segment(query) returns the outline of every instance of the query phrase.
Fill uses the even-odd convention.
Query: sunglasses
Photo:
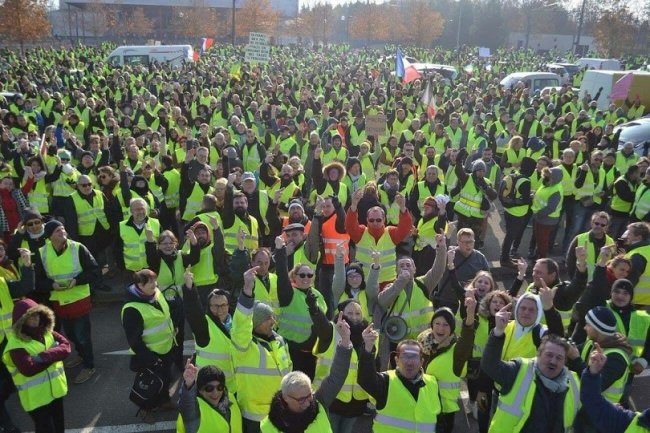
[[[202,390],[205,392],[210,393],[214,391],[215,389],[220,392],[224,391],[225,388],[223,384],[216,385],[216,386],[207,384],[209,385],[204,386]]]
[[[297,275],[301,278],[312,278],[314,277],[314,273],[298,273]]]
[[[376,219],[372,218],[368,218],[367,221],[370,223],[379,223],[383,222],[383,219],[378,218]]]
[[[25,226],[28,227],[33,227],[37,225],[41,225],[42,223],[43,222],[39,220],[37,221],[31,221],[26,223]]]

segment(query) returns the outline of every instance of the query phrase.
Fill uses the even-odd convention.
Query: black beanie
[[[59,227],[62,227],[63,225],[60,221],[53,219],[52,219],[45,224],[44,229],[44,235],[46,239],[49,239],[54,231]]]
[[[207,384],[212,381],[217,381],[225,386],[225,375],[223,371],[217,367],[212,365],[208,365],[201,368],[198,372],[196,382],[198,391],[200,390]]]
[[[454,314],[451,309],[446,307],[438,308],[434,313],[430,323],[432,324],[436,318],[441,317],[446,320],[449,325],[451,330],[451,334],[455,334],[456,319]]]
[[[628,292],[632,298],[634,295],[634,287],[630,281],[626,279],[618,279],[613,283],[612,287],[612,291],[616,289],[624,290]]]
[[[25,224],[31,220],[38,219],[43,220],[43,218],[40,212],[36,209],[28,207],[24,209],[23,214],[23,220],[22,218],[23,224]]]

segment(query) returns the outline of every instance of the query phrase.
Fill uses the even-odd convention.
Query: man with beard
[[[228,191],[232,191],[232,187],[229,186],[224,204],[224,209],[222,213],[222,217],[224,240],[225,248],[226,252],[232,255],[237,247],[237,238],[240,231],[244,232],[246,236],[245,245],[247,249],[252,250],[259,247],[260,230],[257,218],[248,214],[248,199],[243,193],[239,192],[232,194],[228,194]],[[233,178],[232,173],[228,181]],[[230,200],[229,195],[232,197]]]
[[[309,234],[311,227],[311,221],[305,213],[301,199],[297,198],[290,201],[288,205],[288,215],[280,217],[275,209],[276,209],[276,204],[275,200],[280,192],[276,191],[276,195],[270,204],[268,213],[267,214],[271,235],[279,236],[288,225],[299,224],[303,226],[305,234]],[[283,233],[282,235],[286,241],[286,237]]]
[[[219,275],[224,273],[225,269],[225,260],[223,235],[216,219],[213,216],[210,220],[211,230],[204,222],[199,221],[192,225],[190,229],[196,238],[200,251],[198,263],[192,265],[191,270],[193,274],[197,292],[203,305],[207,305],[208,294],[217,287],[219,280]]]
[[[418,271],[417,276],[423,275],[426,271],[431,268],[436,256],[436,251],[434,241],[436,233],[442,233],[446,232],[447,226],[447,217],[446,212],[445,199],[441,197],[436,198],[429,196],[423,202],[423,214],[416,227],[416,232],[414,233],[415,243],[412,256]]]
[[[275,212],[279,211],[281,216],[286,217],[288,213],[288,207],[289,203],[292,199],[301,195],[301,190],[298,184],[294,180],[294,174],[292,166],[288,164],[283,164],[281,168],[279,177],[274,175],[274,170],[271,165],[274,159],[274,155],[269,153],[266,157],[260,168],[260,181],[264,184],[268,191],[268,195],[272,198],[272,204],[276,207]],[[269,209],[268,214],[274,213],[271,209],[271,203],[269,203]]]
[[[309,197],[310,203],[315,202],[316,196],[326,197],[329,196],[336,196],[341,204],[345,207],[349,199],[349,192],[346,185],[342,181],[345,176],[345,168],[340,162],[334,161],[324,166],[321,160],[322,149],[320,145],[313,150],[312,179],[314,188],[312,193]]]
[[[270,199],[267,190],[259,187],[254,173],[250,172],[244,172],[241,177],[241,189],[240,193],[246,197],[247,201],[246,212],[256,219],[259,227],[260,243],[266,246],[272,244],[272,240],[270,239],[267,219],[267,215]],[[225,204],[223,213],[232,212],[229,208],[230,199],[233,195],[233,185],[237,175],[231,173],[228,177],[228,186],[226,193]]]

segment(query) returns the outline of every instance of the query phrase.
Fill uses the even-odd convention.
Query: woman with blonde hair
[[[510,139],[502,157],[501,163],[501,167],[503,171],[503,175],[505,176],[513,172],[518,170],[524,157],[526,156],[526,151],[523,147],[524,142],[521,136],[516,135]]]

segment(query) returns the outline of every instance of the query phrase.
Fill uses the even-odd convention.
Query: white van
[[[557,64],[547,64],[546,69],[550,72],[557,74],[559,76],[561,85],[568,84],[569,84],[570,76],[569,72],[568,72],[564,66]]]
[[[145,46],[121,46],[112,51],[105,61],[112,66],[137,65],[141,64],[148,65],[153,62],[157,62],[162,64],[168,63],[174,66],[180,66],[185,63],[194,61],[194,55],[192,45],[149,45]]]
[[[516,72],[518,73],[513,73],[505,77],[500,83],[500,84],[506,88],[511,88],[517,84],[520,80],[528,88],[531,95],[542,90],[544,87],[556,87],[560,86],[560,78],[557,74],[549,72]]]
[[[577,61],[577,64],[584,68],[585,66],[589,69],[602,70],[612,70],[616,71],[621,70],[621,65],[619,60],[613,59],[591,58],[582,58]]]

